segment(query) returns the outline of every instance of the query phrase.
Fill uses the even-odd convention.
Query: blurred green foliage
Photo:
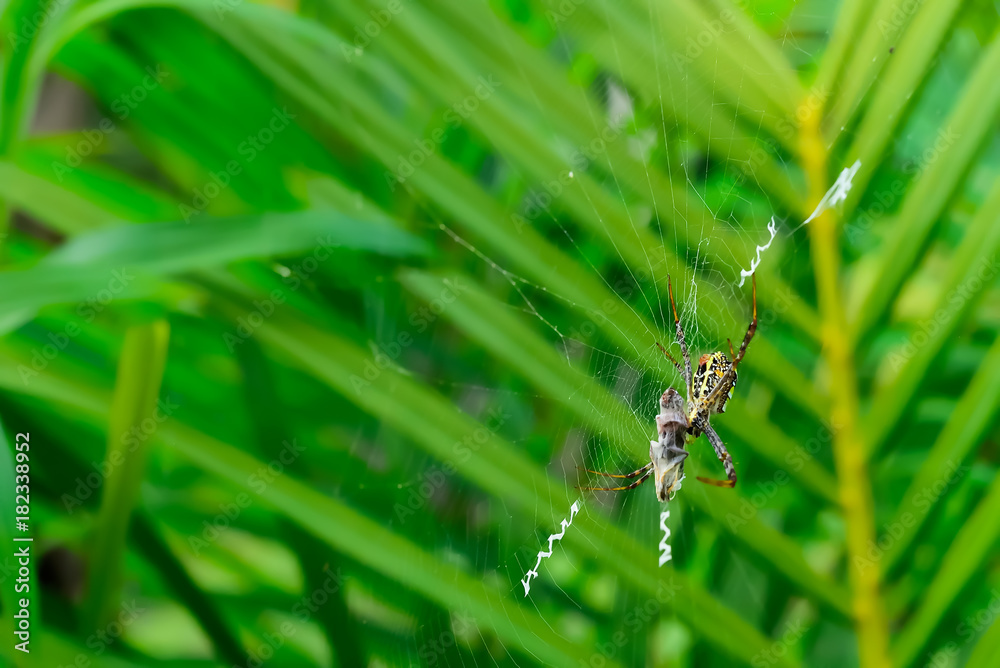
[[[1,542],[13,554],[15,434],[30,433],[32,654],[13,649],[14,557],[0,559],[4,662],[19,666],[854,666],[994,666],[1000,664],[1000,521],[996,419],[1000,409],[1000,310],[996,254],[1000,246],[1000,11],[986,0],[807,1],[359,0],[267,4],[240,0],[15,0],[4,5],[0,113],[0,250],[0,414],[3,420]],[[578,467],[627,473],[645,461],[659,394],[680,380],[653,343],[674,341],[666,295],[670,275],[695,354],[740,340],[750,316],[750,286],[737,287],[775,216],[779,231],[757,268],[759,326],[730,405],[713,422],[733,453],[741,480],[734,491],[700,486],[692,478],[722,472],[703,438],[690,444],[689,481],[671,505],[673,562],[658,568],[659,510],[649,485],[619,496],[575,491],[592,481]],[[847,200],[799,230],[822,194],[855,159],[862,162]],[[522,580],[578,498],[584,503],[525,594]]]

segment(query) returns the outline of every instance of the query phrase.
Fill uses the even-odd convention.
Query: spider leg
[[[733,347],[731,341],[731,339],[727,338],[727,342],[730,350],[730,358],[733,359],[735,358],[735,355]]]
[[[588,469],[578,468],[585,471],[606,477],[628,479],[634,478],[643,473],[653,465],[650,463],[631,473],[622,475],[606,473]]]
[[[756,282],[755,273],[752,276],[752,293],[753,315],[752,319],[738,353],[733,357],[733,370],[736,366],[743,358],[746,350],[749,344],[756,332],[758,324],[756,301]]]
[[[692,375],[690,355],[686,344],[682,327],[679,320],[672,290],[672,281],[668,274],[668,292],[675,323],[676,336],[680,345],[684,362],[684,368],[683,375],[687,390],[687,398],[693,397],[692,384]]]
[[[610,488],[604,487],[575,487],[580,490],[603,491],[623,491],[632,489],[639,486],[648,479],[652,472],[651,468],[636,482],[626,486]]]
[[[673,364],[679,373],[683,376],[684,370],[680,365],[664,347],[658,342],[655,343],[663,353]]]
[[[756,332],[758,324],[756,302],[756,285],[755,274],[752,275],[753,293],[753,317],[738,352],[733,356],[731,366],[721,378],[712,391],[701,403],[702,407],[713,405],[722,393],[723,390],[728,391],[736,375],[736,370],[738,365],[743,358],[749,344]]]
[[[717,456],[723,464],[727,475],[728,480],[717,480],[709,479],[699,476],[697,478],[700,482],[721,487],[734,488],[737,481],[737,475],[731,457],[726,448],[722,440],[707,421],[698,419],[698,427],[706,436],[713,447]]]

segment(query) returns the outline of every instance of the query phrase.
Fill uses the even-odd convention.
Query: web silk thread
[[[530,590],[530,582],[533,577],[538,578],[538,569],[543,559],[552,555],[554,542],[561,540],[564,535],[566,530],[572,523],[573,519],[580,509],[580,501],[575,501],[571,506],[569,518],[561,521],[561,530],[559,533],[550,535],[548,539],[548,552],[538,551],[536,563],[533,569],[529,570],[521,581],[525,591],[524,594],[526,598]]]

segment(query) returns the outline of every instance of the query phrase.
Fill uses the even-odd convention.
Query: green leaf
[[[499,94],[516,94],[518,81],[527,78],[530,89],[539,99],[537,121],[541,134],[564,133],[575,146],[584,147],[597,140],[607,157],[597,157],[592,167],[613,172],[616,187],[624,199],[631,190],[666,221],[659,223],[657,234],[673,234],[675,243],[690,247],[697,244],[727,281],[734,282],[740,279],[739,267],[749,266],[753,253],[753,246],[740,255],[743,246],[738,234],[719,226],[711,210],[684,185],[678,184],[657,166],[640,160],[629,148],[630,140],[622,128],[614,130],[615,139],[603,141],[612,125],[597,102],[582,89],[571,85],[561,75],[548,53],[540,49],[529,49],[505,25],[496,23],[485,5],[449,0],[447,18],[454,20],[456,14],[468,14],[462,24],[454,27],[456,33],[476,32],[475,49],[465,49],[459,54],[442,55],[433,62],[474,61],[486,42],[493,57],[478,64],[479,71],[507,73],[500,79],[508,84]],[[759,282],[759,299],[763,309],[773,304],[780,306],[782,317],[814,338],[818,338],[818,319],[814,311],[774,272]],[[524,153],[516,142],[504,153],[517,157],[522,170],[534,174],[540,183],[551,182],[552,178],[573,170],[565,155],[565,147],[561,141],[550,149],[551,142],[533,137],[531,141],[532,150]],[[735,27],[750,38],[761,38],[761,33],[743,13],[723,1],[719,3]],[[637,241],[649,245],[637,268],[642,270],[648,263],[648,258],[674,252],[663,247],[662,242],[637,230],[644,237]],[[775,71],[790,72],[787,61],[766,41],[758,48]],[[529,68],[512,68],[511,51],[534,64]],[[540,171],[539,146],[557,154]],[[440,72],[434,66],[428,76],[431,83],[439,82]],[[402,67],[408,65],[409,53],[396,58]],[[597,233],[606,234],[607,227],[599,224]],[[611,241],[622,244],[622,235],[617,235]],[[763,240],[767,230],[759,229]],[[662,201],[670,201],[670,207],[663,206]],[[628,212],[617,212],[619,216],[628,216]]]
[[[870,93],[887,60],[893,57],[900,59],[902,55],[893,55],[890,51],[897,43],[903,33],[909,34],[908,27],[918,6],[909,0],[880,0],[874,7],[863,32],[851,46],[851,57],[843,73],[835,104],[831,106],[826,121],[837,135],[846,127],[864,98]],[[929,53],[933,53],[933,49],[925,49]]]
[[[619,194],[609,193],[591,172],[574,166],[580,155],[565,151],[566,139],[581,147],[598,140],[621,185],[626,183],[653,208],[666,191],[670,193],[671,208],[661,215],[670,217],[678,234],[699,240],[711,231],[704,245],[709,256],[721,260],[731,247],[725,234],[719,235],[715,219],[704,204],[674,184],[660,170],[647,166],[628,153],[626,130],[607,121],[604,127],[594,127],[594,118],[604,120],[604,114],[579,91],[574,95],[565,81],[546,79],[538,84],[545,91],[557,90],[563,108],[544,106],[539,117],[515,114],[517,101],[509,99],[508,91],[514,90],[523,72],[511,72],[508,79],[492,73],[502,64],[487,62],[480,71],[469,65],[475,55],[446,40],[421,40],[419,36],[442,30],[429,15],[414,6],[396,26],[407,31],[410,42],[399,39],[385,41],[400,68],[405,68],[420,84],[422,89],[435,92],[440,100],[460,99],[488,79],[491,90],[467,121],[495,143],[498,149],[539,185],[544,185],[555,201],[569,209],[576,219],[607,239],[636,272],[650,268],[651,258],[662,259],[663,271],[677,275],[679,283],[687,277],[686,263],[658,237],[664,230],[654,231],[635,220],[619,184]],[[816,317],[797,294],[783,299],[783,314],[815,337]],[[764,307],[791,290],[777,278],[763,282],[760,297]],[[734,263],[719,262],[731,279],[740,276]],[[553,129],[569,134],[570,127],[575,129],[567,139],[553,134]],[[563,186],[564,175],[572,174],[572,182]],[[365,14],[358,12],[353,18],[363,22]],[[594,161],[601,165],[606,159],[599,155]],[[585,115],[578,98],[584,98]],[[486,80],[479,71],[491,72]]]
[[[62,188],[7,161],[0,161],[0,196],[7,203],[27,212],[64,233],[77,233],[101,227],[113,219],[112,215],[86,198]]]
[[[222,664],[213,662],[185,660],[181,663],[169,661],[151,663],[139,657],[123,657],[112,652],[105,652],[96,660],[90,658],[95,655],[93,648],[76,642],[55,631],[42,627],[39,632],[39,646],[37,654],[33,654],[33,667],[70,666],[81,658],[96,668],[149,668],[153,665],[157,668],[183,668],[230,668]]]
[[[898,566],[927,518],[941,500],[940,496],[928,492],[941,480],[949,480],[956,469],[964,465],[996,421],[1000,403],[1000,338],[990,349],[962,396],[907,490],[890,526],[906,526],[906,530],[885,553],[883,571],[888,574]]]
[[[123,575],[126,533],[133,508],[138,498],[140,485],[145,477],[148,443],[144,437],[147,421],[157,422],[157,402],[166,360],[169,328],[164,320],[136,326],[127,330],[120,359],[108,430],[108,451],[104,462],[108,473],[104,478],[98,529],[90,555],[90,570],[86,625],[92,628],[105,628],[115,617],[119,607],[119,596]]]
[[[181,221],[123,226],[79,236],[49,256],[44,263],[50,266],[82,265],[101,266],[134,266],[155,274],[177,273],[205,266],[220,266],[239,260],[285,255],[319,247],[339,247],[398,257],[426,254],[430,250],[427,243],[392,225],[360,221],[336,212],[301,211],[288,213],[268,213],[225,219],[197,219],[189,224]]]
[[[186,607],[197,620],[217,649],[220,659],[229,664],[238,666],[246,660],[246,653],[224,616],[210,596],[198,586],[158,531],[154,521],[145,512],[137,511],[132,518],[129,532],[134,549],[145,557],[156,569],[173,596]]]
[[[895,130],[904,119],[905,113],[919,87],[928,77],[933,60],[949,32],[956,14],[963,3],[959,0],[946,0],[942,2],[921,3],[909,28],[905,31],[876,86],[871,92],[872,100],[863,116],[845,160],[846,165],[860,159],[861,165],[854,178],[841,212],[842,220],[848,220],[865,192],[866,188],[882,159],[883,153]],[[830,128],[839,128],[843,126],[831,123]]]
[[[14,0],[4,4],[0,22],[0,27],[7,38],[8,45],[0,72],[0,155],[8,155],[26,130],[33,110],[34,99],[42,82],[29,71],[28,63],[41,33],[48,21],[40,21],[35,17],[39,14],[57,19],[67,5],[49,0]]]
[[[200,219],[195,223],[172,222],[117,226],[80,235],[54,252],[33,268],[0,274],[0,308],[29,311],[49,304],[83,302],[108,293],[115,298],[132,297],[149,293],[157,284],[156,278],[227,264],[235,261],[295,253],[314,248],[332,249],[341,248],[373,252],[396,257],[426,254],[429,248],[427,243],[392,225],[372,222],[362,222],[335,212],[302,211],[290,213],[267,213],[229,219]]]
[[[903,365],[892,381],[877,390],[865,422],[868,457],[876,456],[900,420],[910,402],[922,386],[934,361],[973,311],[988,286],[988,278],[998,274],[996,254],[1000,251],[1000,227],[995,223],[1000,217],[1000,181],[994,187],[968,227],[959,246],[950,259],[948,273],[941,283],[938,297],[929,320],[937,329],[926,333],[925,341],[919,347],[915,343],[917,331],[909,337],[908,345],[914,347],[914,352],[905,349],[889,353],[894,366]]]
[[[856,342],[866,337],[871,327],[883,317],[926,247],[930,233],[979,152],[985,137],[993,130],[1000,108],[1000,86],[995,86],[995,74],[1000,68],[1000,33],[996,33],[978,61],[977,66],[947,120],[943,123],[940,135],[947,145],[921,173],[911,187],[880,254],[874,280],[866,286],[860,307],[851,324],[852,338]]]
[[[947,552],[935,577],[920,598],[919,606],[899,635],[892,649],[894,665],[905,667],[914,662],[958,595],[981,570],[1000,536],[1000,524],[996,520],[1000,510],[1000,478],[996,478],[991,484],[986,495],[962,527]]]
[[[844,0],[836,16],[836,21],[822,58],[820,59],[819,70],[813,89],[826,96],[837,86],[853,44],[855,43],[873,8],[873,3],[865,0]],[[837,133],[839,128],[834,128]]]
[[[726,157],[735,169],[740,169],[790,211],[803,211],[802,194],[792,185],[787,174],[746,128],[763,126],[770,129],[770,134],[789,149],[795,149],[795,134],[782,130],[794,117],[795,108],[780,109],[773,100],[763,101],[763,92],[753,91],[758,105],[747,105],[741,95],[741,78],[749,61],[758,61],[747,53],[733,53],[727,50],[728,39],[712,38],[695,59],[684,53],[690,42],[711,34],[708,18],[691,4],[662,6],[651,16],[649,11],[632,13],[625,4],[606,2],[580,4],[563,29],[586,43],[605,68],[617,74],[649,101],[655,100],[706,140],[713,154]],[[663,48],[649,31],[650,20],[656,21],[658,32],[670,36],[669,48]],[[784,88],[779,78],[774,83],[773,94],[790,101],[798,92]],[[559,0],[544,0],[550,11],[558,15],[561,11]],[[733,106],[718,103],[719,98],[729,100]],[[684,81],[684,86],[666,85],[676,81]],[[717,65],[720,60],[727,61],[725,67]]]
[[[998,660],[1000,660],[1000,622],[994,616],[994,620],[987,630],[978,640],[971,656],[966,664],[966,668],[989,668],[996,665]]]

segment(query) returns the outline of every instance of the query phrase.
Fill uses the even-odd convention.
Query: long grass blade
[[[977,154],[987,133],[993,130],[1000,108],[1000,87],[995,85],[995,74],[1000,68],[1000,33],[996,33],[982,54],[972,75],[947,120],[942,124],[941,131],[945,147],[934,161],[928,165],[912,185],[880,255],[874,279],[866,288],[860,307],[851,324],[852,340],[858,342],[867,334],[871,327],[883,318],[927,245],[929,235]]]
[[[246,653],[225,617],[215,602],[193,579],[160,534],[153,520],[146,513],[137,511],[132,518],[129,532],[133,543],[133,549],[142,554],[157,570],[178,601],[183,603],[200,624],[216,648],[219,659],[233,665],[244,663]]]
[[[902,0],[882,0],[875,4],[864,31],[850,49],[851,57],[843,73],[835,104],[830,109],[825,120],[829,127],[838,133],[851,122],[853,116],[865,97],[869,94],[875,82],[889,58],[894,54],[894,47],[907,30],[915,12],[915,4]]]
[[[1000,477],[992,482],[987,493],[961,529],[945,555],[938,572],[920,599],[920,605],[899,635],[892,649],[894,664],[904,667],[912,665],[955,599],[981,569],[1000,535],[1000,523],[995,522],[1000,510]]]
[[[884,554],[882,569],[887,575],[900,565],[927,518],[937,507],[942,499],[932,491],[940,480],[947,484],[961,467],[965,466],[972,454],[994,424],[1000,404],[1000,338],[990,349],[962,396],[907,490],[889,526],[904,526],[906,530]]]
[[[818,91],[830,92],[837,87],[844,67],[850,55],[852,46],[856,41],[872,10],[873,4],[864,0],[846,0],[840,7],[832,33],[820,62],[814,89]]]
[[[966,664],[966,668],[988,668],[996,664],[1000,656],[1000,621],[994,620],[985,633],[979,638],[969,659]]]
[[[108,474],[105,478],[102,492],[99,527],[90,555],[91,568],[88,586],[86,625],[91,628],[105,628],[120,607],[119,598],[123,575],[126,534],[133,508],[138,499],[140,485],[145,476],[148,441],[135,435],[144,433],[149,421],[156,423],[157,402],[166,360],[169,328],[165,320],[131,327],[126,334],[120,359],[108,431],[108,448],[105,463]]]
[[[865,423],[868,457],[877,456],[908,406],[924,382],[933,362],[974,310],[989,283],[1000,271],[996,256],[1000,249],[1000,227],[995,223],[1000,217],[1000,181],[998,181],[966,231],[961,243],[952,256],[948,273],[942,284],[930,318],[925,321],[929,326],[911,334],[908,347],[890,354],[893,366],[902,367],[891,381],[876,391]]]
[[[123,225],[78,236],[32,268],[0,274],[0,308],[29,311],[51,304],[82,303],[99,297],[105,304],[109,299],[148,294],[157,284],[156,278],[227,264],[235,261],[294,253],[317,248],[330,252],[339,249],[359,250],[394,256],[424,255],[430,250],[427,243],[392,225],[376,223],[360,224],[354,219],[332,211],[305,211],[292,213],[270,213],[231,219],[206,220],[190,225],[180,222]]]
[[[872,99],[861,119],[845,161],[848,165],[857,160],[861,160],[861,166],[856,174],[842,209],[842,218],[849,220],[881,161],[884,150],[903,118],[920,85],[926,80],[934,58],[950,31],[954,18],[962,4],[962,0],[946,0],[942,2],[924,3],[919,7],[911,25],[905,32],[871,95]],[[831,123],[832,128],[842,127]]]

